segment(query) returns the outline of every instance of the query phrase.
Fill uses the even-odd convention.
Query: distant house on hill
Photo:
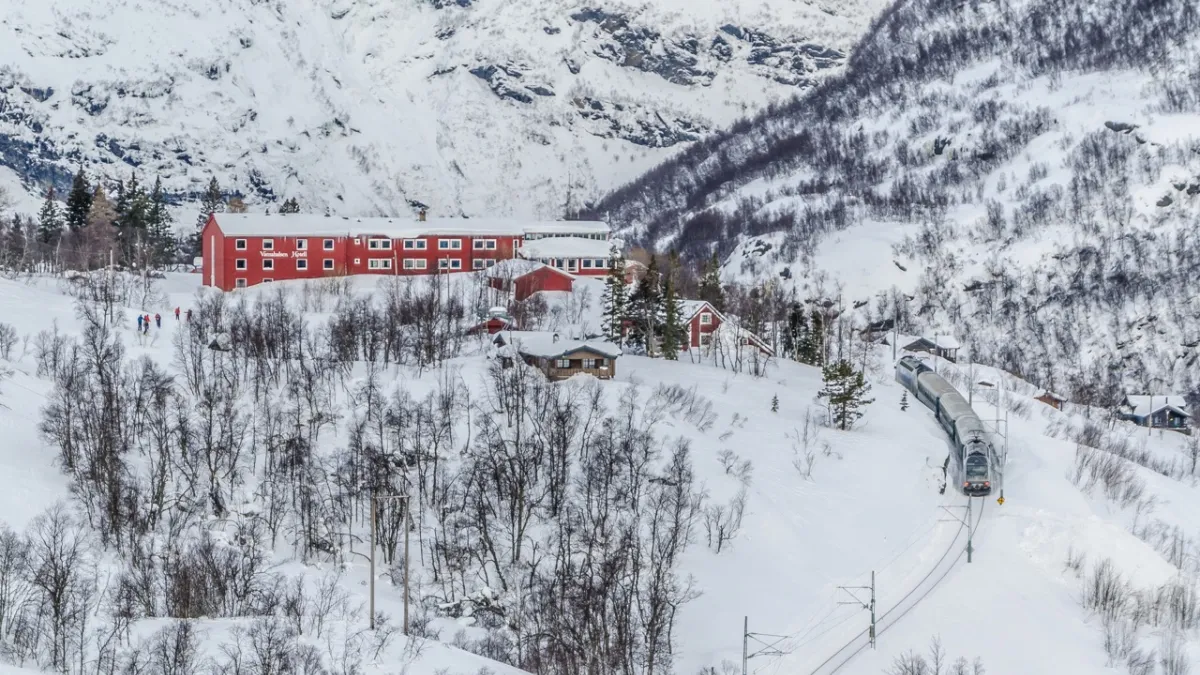
[[[637,260],[627,259],[625,262],[625,278],[626,284],[632,284],[641,280],[645,275],[648,270],[647,265]]]
[[[698,300],[685,300],[680,303],[683,310],[680,318],[687,325],[687,345],[693,348],[699,348],[710,343],[712,335],[725,320],[724,316],[706,301]]]
[[[868,324],[860,333],[862,337],[868,340],[875,340],[893,330],[895,326],[895,319],[889,318]],[[883,343],[890,344],[885,339]]]
[[[472,335],[487,333],[486,334],[493,335],[501,331],[515,329],[516,327],[514,319],[508,315],[507,311],[502,307],[494,307],[489,310],[488,314],[484,317],[476,324],[467,330],[467,334]]]
[[[953,362],[957,362],[957,356],[961,345],[954,337],[946,335],[935,335],[931,337],[922,337],[902,347],[903,350],[913,352],[922,352],[934,354]]]
[[[514,300],[521,302],[539,291],[572,291],[576,277],[569,273],[538,261],[518,259],[500,261],[488,269],[489,285],[495,289],[512,293]]]
[[[1035,399],[1058,410],[1062,410],[1067,398],[1045,389],[1042,393],[1035,397]]]
[[[719,311],[708,302],[700,300],[683,300],[681,304],[681,320],[687,327],[686,345],[691,348],[709,347],[715,339],[734,340],[736,344],[753,347],[766,356],[774,356],[774,351],[762,338],[747,330],[733,324]],[[735,347],[735,343],[723,342],[726,346]]]
[[[1187,411],[1184,397],[1176,395],[1126,395],[1118,409],[1118,416],[1122,419],[1132,421],[1139,425],[1183,431],[1187,432],[1191,414]]]
[[[511,346],[525,363],[542,370],[549,380],[563,380],[577,374],[589,374],[601,379],[612,379],[616,372],[615,365],[622,352],[619,346],[604,340],[578,340],[564,339],[557,333],[535,332],[513,332],[508,334]]]

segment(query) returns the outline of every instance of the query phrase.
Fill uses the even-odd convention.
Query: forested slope
[[[819,250],[833,233],[854,229],[898,242],[892,253],[904,279],[885,272],[855,296],[865,318],[898,316],[910,329],[951,329],[974,347],[975,355],[1081,398],[1110,399],[1122,386],[1194,388],[1195,348],[1200,341],[1197,270],[1200,265],[1200,166],[1195,131],[1200,115],[1200,16],[1194,3],[1171,0],[1136,1],[962,2],[910,0],[898,3],[877,19],[851,56],[845,73],[800,98],[743,121],[613,193],[595,208],[648,244],[706,257],[712,248],[733,256],[726,278],[742,280],[795,273],[801,293],[824,262]],[[885,301],[871,296],[895,286],[914,298],[907,302]]]

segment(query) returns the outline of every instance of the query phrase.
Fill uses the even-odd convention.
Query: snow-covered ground
[[[963,543],[961,527],[942,506],[961,516],[962,496],[937,492],[948,441],[928,410],[910,398],[911,408],[900,410],[902,388],[890,378],[890,351],[872,356],[883,366],[872,379],[874,401],[858,428],[844,433],[820,425],[824,412],[813,399],[821,384],[819,369],[778,360],[761,379],[707,365],[622,356],[616,381],[601,384],[604,400],[614,403],[630,388],[649,396],[656,387],[676,385],[699,395],[690,415],[677,411],[658,422],[654,431],[667,443],[680,436],[690,441],[696,474],[711,504],[727,504],[747,485],[745,517],[740,532],[716,554],[700,525],[680,568],[698,595],[682,606],[675,631],[675,672],[693,674],[708,666],[741,663],[743,616],[753,632],[783,636],[783,655],[753,657],[749,668],[756,673],[809,673],[866,628],[869,615],[838,586],[865,587],[875,572],[880,617],[903,599],[911,610],[893,624],[888,618],[875,650],[864,650],[839,672],[879,674],[904,652],[922,649],[938,635],[951,656],[980,657],[990,673],[1101,673],[1107,663],[1101,619],[1081,607],[1084,582],[1067,564],[1069,557],[1083,557],[1082,574],[1106,557],[1139,589],[1155,588],[1184,573],[1130,531],[1160,522],[1194,537],[1200,494],[1194,485],[1134,467],[1154,503],[1124,509],[1104,497],[1102,486],[1085,493],[1070,480],[1077,460],[1074,443],[1046,435],[1053,426],[1083,421],[1031,400],[1032,385],[977,367],[974,379],[1004,380],[1008,398],[1009,461],[1002,507],[992,499],[975,501],[974,561],[938,567],[948,549],[955,560]],[[70,498],[52,449],[36,428],[52,384],[36,375],[32,348],[18,343],[9,366],[16,371],[0,387],[0,505],[0,519],[20,530],[53,501]],[[145,355],[171,369],[173,334],[187,327],[174,320],[171,309],[194,307],[197,275],[167,275],[161,305],[128,308],[124,340],[132,356]],[[28,336],[56,325],[66,334],[78,334],[79,323],[59,281],[37,279],[30,282],[0,281],[0,320]],[[435,389],[448,371],[472,389],[484,389],[488,360],[482,353],[450,359],[441,370],[386,370],[385,392],[403,386],[416,397]],[[511,670],[450,647],[433,646],[414,661],[408,673],[473,673],[485,665],[500,674]],[[1182,456],[1185,437],[1156,432],[1149,437],[1121,422],[1114,430],[1164,456]],[[361,556],[350,556],[341,586],[358,601],[365,600],[367,568]],[[282,545],[275,553],[281,569],[320,578],[330,566],[305,567]],[[164,315],[163,327],[138,338],[131,320],[137,310]],[[905,596],[936,568],[950,570],[915,606]],[[463,628],[474,636],[473,620],[442,618],[433,623],[447,643]],[[397,617],[401,595],[384,578],[378,591],[381,610]],[[201,621],[214,646],[228,633],[228,620]],[[983,418],[996,417],[995,396],[975,393],[976,409]],[[417,598],[434,589],[429,569],[414,568]],[[372,297],[383,280],[378,277],[353,280],[357,295]],[[290,282],[232,294],[256,297],[312,282]],[[1162,628],[1141,628],[1137,644],[1157,649]],[[569,314],[585,323],[598,321],[594,304]],[[1193,660],[1200,656],[1193,629],[1186,633]],[[395,644],[392,658],[403,660],[403,643]],[[564,294],[551,297],[552,305],[568,301]],[[581,387],[587,378],[557,386]],[[373,672],[393,672],[378,662]]]

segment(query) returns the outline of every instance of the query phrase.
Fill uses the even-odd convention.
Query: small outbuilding
[[[954,337],[947,335],[935,335],[931,337],[921,337],[902,347],[904,351],[930,353],[952,362],[957,362],[957,356],[961,345]]]
[[[511,292],[515,301],[520,302],[541,291],[572,291],[576,277],[567,272],[537,261],[518,259],[500,261],[488,270],[489,285],[498,290]]]
[[[471,335],[486,334],[493,335],[504,330],[511,330],[516,328],[515,321],[507,312],[503,307],[492,307],[486,316],[481,318],[476,324],[467,330],[467,334]]]
[[[1066,398],[1048,390],[1047,389],[1034,398],[1037,400],[1058,410],[1062,410],[1066,400]]]
[[[1191,414],[1186,410],[1184,397],[1176,395],[1126,395],[1118,409],[1118,416],[1122,419],[1134,422],[1139,425],[1187,432]]]
[[[559,333],[534,332],[512,332],[508,334],[512,346],[525,363],[542,370],[549,380],[562,380],[578,374],[588,374],[601,379],[612,379],[616,372],[615,365],[622,352],[619,346],[605,340],[576,340],[562,338]]]

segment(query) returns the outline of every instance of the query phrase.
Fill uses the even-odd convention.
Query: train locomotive
[[[950,477],[965,495],[982,497],[991,494],[995,467],[995,457],[992,444],[982,423],[969,404],[956,389],[916,356],[904,356],[896,363],[896,379],[922,403],[931,409],[951,440],[954,448],[949,465]]]

